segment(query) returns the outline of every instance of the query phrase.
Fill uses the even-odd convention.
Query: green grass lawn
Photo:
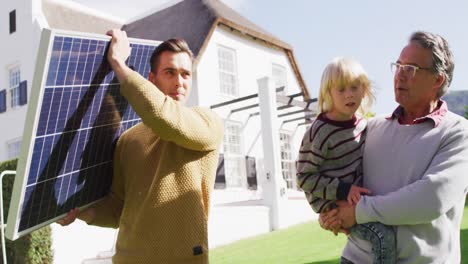
[[[339,258],[345,243],[346,237],[342,234],[336,237],[332,233],[322,230],[316,221],[298,225],[282,230],[276,231],[249,239],[245,239],[228,245],[219,247],[210,251],[210,263],[217,264],[310,264],[322,263],[326,264],[339,263]],[[461,230],[462,259],[468,259],[468,205],[465,209]]]

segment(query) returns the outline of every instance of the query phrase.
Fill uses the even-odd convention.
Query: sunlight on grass
[[[224,246],[216,248],[210,251],[210,262],[217,264],[237,263],[248,264],[276,263],[280,264],[295,263],[335,263],[339,257],[345,242],[345,235],[342,234],[336,237],[331,233],[325,231],[320,228],[316,221],[294,226],[287,229],[273,232],[248,239],[243,240]],[[329,260],[333,262],[326,262]]]
[[[339,263],[339,259],[346,240],[346,236],[342,234],[337,237],[330,233],[321,229],[316,221],[294,226],[286,229],[273,232],[248,239],[241,240],[234,243],[216,248],[210,251],[210,263],[219,264],[315,264],[321,263],[326,264]],[[464,217],[462,223],[461,229],[462,259],[468,259],[468,207],[465,207]]]

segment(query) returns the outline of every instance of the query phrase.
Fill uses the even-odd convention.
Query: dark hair
[[[410,42],[416,42],[422,47],[431,51],[432,55],[432,67],[436,73],[445,75],[445,80],[441,88],[438,93],[439,98],[443,96],[447,91],[451,83],[453,77],[454,65],[454,61],[452,53],[449,47],[448,43],[444,38],[437,34],[421,31],[419,31],[412,34],[410,38]]]
[[[150,58],[150,62],[151,70],[153,73],[155,69],[156,70],[159,63],[159,58],[162,53],[166,51],[177,53],[184,52],[188,54],[191,60],[193,59],[193,54],[188,45],[186,41],[182,39],[178,39],[174,38],[175,39],[170,39],[165,41],[156,47],[156,48],[153,52]]]

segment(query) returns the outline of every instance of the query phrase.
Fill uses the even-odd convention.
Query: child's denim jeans
[[[396,238],[394,229],[390,226],[388,226],[378,222],[370,222],[372,223],[358,224],[351,227],[350,232],[360,238],[366,240],[370,242],[372,246],[373,259],[373,264],[396,264]]]

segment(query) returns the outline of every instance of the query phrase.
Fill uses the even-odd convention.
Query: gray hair
[[[435,73],[445,75],[445,80],[440,89],[437,95],[440,99],[447,91],[451,83],[453,76],[454,66],[454,62],[452,53],[450,49],[447,41],[442,37],[440,35],[428,32],[419,31],[413,33],[410,38],[409,42],[415,42],[421,46],[426,49],[430,49],[432,53],[432,67]]]

